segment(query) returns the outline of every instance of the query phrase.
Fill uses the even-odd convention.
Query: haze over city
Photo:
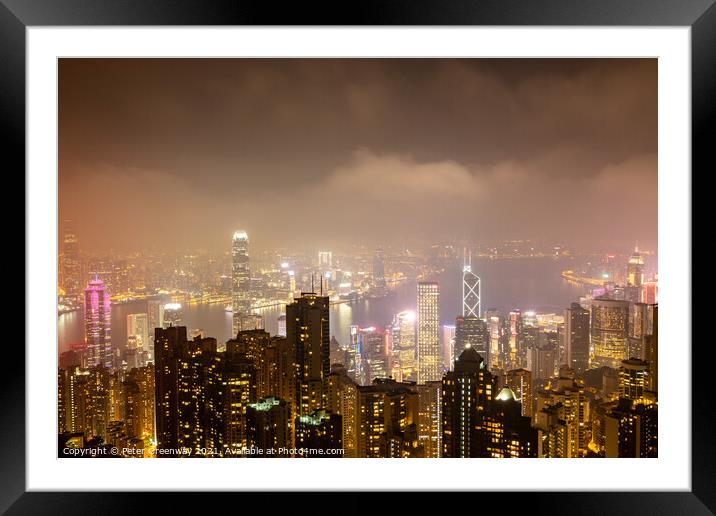
[[[657,248],[657,60],[387,59],[223,59],[193,60],[73,59],[59,63],[59,218],[75,220],[84,251],[200,248],[227,251],[227,237],[238,227],[250,232],[254,251],[282,246],[332,248],[351,245],[428,244],[465,238],[483,241],[524,238],[557,242],[590,250],[628,252],[637,240],[642,248]]]

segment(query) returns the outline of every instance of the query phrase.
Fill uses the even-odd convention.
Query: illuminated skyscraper
[[[413,383],[400,383],[390,379],[376,379],[371,386],[358,386],[358,437],[357,456],[361,458],[398,458],[418,456],[424,453],[418,446],[418,427],[419,397]]]
[[[480,412],[477,416],[475,446],[477,450],[476,456],[487,458],[524,458],[537,457],[538,449],[538,433],[536,429],[532,428],[530,418],[522,414],[520,402],[516,400],[515,395],[509,387],[504,387],[499,393],[488,405],[486,410]]]
[[[544,457],[573,458],[585,456],[588,443],[586,437],[588,416],[587,409],[587,401],[583,383],[577,380],[573,370],[563,367],[557,380],[552,381],[550,387],[537,393],[534,426],[540,429],[540,445],[539,456]]]
[[[489,350],[490,335],[488,329],[487,323],[483,320],[473,316],[459,316],[456,318],[455,331],[455,351],[454,356],[458,357],[467,347],[471,347],[481,355],[485,360],[489,364]]]
[[[296,299],[286,307],[287,334],[286,339],[295,350],[297,369],[297,384],[298,388],[296,404],[299,415],[307,415],[313,411],[324,407],[323,383],[330,373],[329,298],[320,296],[313,293],[303,293],[301,297]]]
[[[249,313],[251,309],[251,286],[249,256],[249,242],[247,232],[239,230],[234,233],[232,243],[232,295],[233,325],[232,332],[234,335],[239,331],[240,323],[240,315]]]
[[[587,370],[589,365],[590,329],[590,315],[589,311],[584,309],[577,303],[572,303],[570,307],[566,309],[564,314],[565,334],[565,342],[566,364],[577,372],[583,372]]]
[[[442,351],[443,369],[446,370],[452,369],[455,359],[456,329],[456,325],[442,325]]]
[[[627,344],[629,313],[629,302],[620,300],[593,299],[591,309],[591,343],[594,355],[593,365],[600,366],[605,365],[616,369],[621,361],[627,358]]]
[[[397,349],[402,377],[402,381],[415,381],[417,378],[417,350],[416,327],[416,314],[412,311],[403,311],[397,314],[394,326],[395,331],[393,336],[394,348],[397,341]]]
[[[333,365],[327,381],[326,407],[333,413],[340,415],[342,419],[342,436],[344,451],[344,457],[356,457],[358,440],[358,392],[356,383],[349,376],[346,368],[339,365]]]
[[[147,308],[149,337],[148,358],[152,362],[154,359],[154,350],[155,328],[164,328],[164,303],[159,299],[150,299],[147,303]]]
[[[88,284],[84,291],[85,295],[84,317],[85,323],[85,348],[87,355],[87,363],[89,367],[103,366],[109,369],[113,368],[113,352],[111,338],[111,309],[110,298],[103,281],[96,275]]]
[[[495,385],[494,379],[487,369],[483,359],[473,348],[469,347],[464,350],[455,363],[454,370],[446,373],[442,380],[442,436],[442,457],[458,458],[463,457],[476,457],[478,452],[476,442],[475,428],[479,412],[486,409],[493,396],[493,392]]]
[[[418,440],[423,449],[425,458],[439,458],[441,454],[442,443],[441,436],[441,397],[442,381],[436,381],[415,385],[419,400],[418,417]]]
[[[62,250],[62,265],[61,270],[62,280],[61,284],[66,296],[71,297],[76,297],[81,295],[81,266],[80,262],[78,238],[73,221],[69,220],[65,220],[63,225]]]
[[[439,343],[439,285],[434,282],[419,282],[417,288],[417,325],[418,329],[417,336],[418,383],[423,383],[440,380],[442,376]]]
[[[643,272],[644,262],[643,256],[640,254],[637,246],[628,261],[627,268],[627,286],[634,287],[642,287],[644,280],[644,276]]]
[[[471,259],[471,253],[468,253],[464,258],[462,284],[462,313],[463,317],[474,317],[479,318],[481,315],[481,285],[480,278],[472,272]]]
[[[643,401],[645,393],[649,385],[649,377],[648,362],[637,359],[629,359],[621,362],[619,370],[619,383],[620,397],[624,398],[628,398],[636,402]]]

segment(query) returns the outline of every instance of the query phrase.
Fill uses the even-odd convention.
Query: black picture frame
[[[144,25],[451,25],[666,26],[691,26],[692,131],[692,179],[699,169],[704,176],[716,137],[716,101],[716,0],[449,0],[365,0],[349,3],[288,3],[279,6],[266,1],[136,0],[0,0],[0,124],[5,130],[3,160],[8,176],[25,168],[25,28],[35,26]],[[712,514],[716,512],[716,459],[713,427],[708,425],[711,402],[710,374],[713,343],[703,343],[705,348],[692,363],[692,492],[509,493],[510,509],[565,514]],[[15,354],[24,367],[5,367],[0,378],[0,478],[0,511],[11,515],[96,513],[125,514],[149,509],[148,494],[25,492],[25,450],[28,445],[25,435],[25,396],[24,355]],[[172,493],[167,510],[200,511],[196,495]],[[294,512],[304,505],[304,495],[287,495],[271,494],[271,505],[279,504]],[[339,511],[364,512],[366,494],[344,494]],[[401,512],[410,511],[411,505],[424,503],[418,495],[400,498]],[[479,504],[483,511],[494,502],[483,497],[505,500],[505,494],[482,494]],[[389,510],[380,500],[371,499],[371,504]],[[236,494],[213,494],[222,498],[220,503]]]

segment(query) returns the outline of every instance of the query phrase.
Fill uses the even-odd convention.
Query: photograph
[[[57,457],[72,458],[658,458],[658,59],[642,58],[58,58],[57,363]]]

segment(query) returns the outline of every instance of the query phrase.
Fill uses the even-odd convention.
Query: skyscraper
[[[489,458],[522,458],[537,457],[538,449],[538,433],[536,429],[532,428],[530,418],[522,414],[521,405],[510,388],[506,386],[500,392],[488,405],[486,410],[481,411],[477,417],[475,445],[477,449],[477,456]]]
[[[571,368],[580,373],[586,371],[589,365],[590,329],[590,313],[575,302],[571,304],[570,308],[566,309],[564,314],[565,330],[565,342],[566,364]]]
[[[487,369],[483,359],[473,348],[469,347],[464,350],[455,363],[454,370],[446,373],[442,380],[442,452],[441,456],[454,458],[467,457],[474,457],[478,454],[475,431],[479,411],[485,410],[492,399],[495,385],[494,379]]]
[[[593,365],[601,366],[605,365],[616,369],[621,361],[627,358],[627,346],[629,311],[629,302],[620,300],[593,299],[591,309],[591,340],[594,356]]]
[[[396,315],[395,319],[393,341],[397,350],[402,378],[403,381],[415,381],[417,378],[417,350],[416,327],[416,314],[412,311],[402,311]]]
[[[251,297],[250,290],[251,286],[249,258],[249,242],[247,232],[239,230],[234,233],[232,243],[232,296],[233,324],[232,333],[235,335],[239,330],[241,314],[249,314],[251,307]]]
[[[419,397],[414,383],[400,383],[390,379],[376,379],[371,386],[358,386],[358,440],[357,453],[359,458],[390,457],[410,457],[422,453],[418,448],[418,427]]]
[[[471,259],[471,253],[468,253],[464,258],[462,284],[462,313],[463,317],[474,317],[479,318],[481,315],[481,282],[478,276],[472,272]]]
[[[490,336],[487,323],[483,320],[473,316],[459,316],[456,318],[455,331],[455,349],[454,356],[457,357],[468,347],[472,347],[476,351],[489,363],[489,348]]]
[[[301,297],[296,299],[286,307],[286,338],[289,344],[295,349],[297,369],[297,383],[298,387],[296,405],[299,415],[307,415],[315,410],[323,408],[324,402],[323,383],[330,373],[329,299],[312,293],[303,293]]]
[[[439,344],[439,285],[434,282],[419,282],[417,288],[417,303],[418,307],[417,324],[418,328],[417,339],[418,383],[423,383],[440,380],[442,376]]]
[[[85,347],[87,355],[87,363],[90,368],[100,365],[110,369],[113,367],[113,352],[111,338],[111,309],[110,298],[103,281],[96,275],[88,284],[84,291],[85,295],[84,317],[85,323]]]
[[[67,297],[75,297],[80,296],[81,282],[81,266],[80,262],[78,238],[74,223],[70,220],[65,220],[63,225],[62,250],[62,266],[60,271],[62,276],[62,287]]]
[[[639,251],[638,246],[636,246],[628,261],[627,268],[627,286],[641,288],[644,282],[644,275],[643,273],[644,261],[643,257]]]

